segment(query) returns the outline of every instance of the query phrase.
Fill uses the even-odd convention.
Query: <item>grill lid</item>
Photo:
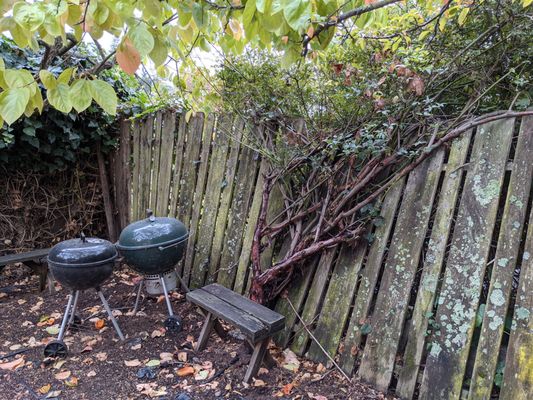
[[[118,255],[116,248],[111,242],[103,239],[90,237],[88,238],[82,233],[79,238],[63,241],[55,245],[48,254],[47,261],[59,266],[69,267],[84,266],[92,266],[112,262]]]
[[[136,250],[147,249],[155,247],[166,247],[170,245],[182,242],[188,238],[188,232],[184,224],[180,221],[174,218],[164,217],[154,217],[151,210],[147,210],[148,218],[134,222],[123,229],[116,247],[120,250]]]

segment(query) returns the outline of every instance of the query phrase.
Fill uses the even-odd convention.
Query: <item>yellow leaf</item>
[[[465,21],[470,9],[468,8],[463,8],[458,18],[458,23],[460,26],[464,25]]]
[[[533,0],[523,0],[522,3],[523,8],[525,8],[532,4],[533,2]]]
[[[43,394],[47,394],[50,390],[51,388],[51,384],[46,384],[48,385],[45,385],[38,389],[39,393]]]

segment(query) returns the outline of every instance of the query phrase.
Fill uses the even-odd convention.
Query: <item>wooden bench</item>
[[[7,265],[17,263],[21,263],[31,268],[35,274],[39,275],[39,281],[40,279],[39,288],[41,292],[45,289],[48,276],[48,269],[46,259],[46,257],[51,249],[47,248],[48,249],[40,249],[27,252],[13,254],[2,256],[0,256],[0,271]]]
[[[247,384],[256,375],[268,350],[268,346],[271,336],[284,328],[285,320],[284,316],[246,298],[218,284],[212,284],[186,294],[187,300],[205,310],[207,314],[195,350],[200,352],[204,349],[215,322],[220,319],[238,328],[246,337],[253,347],[253,352],[244,380]]]

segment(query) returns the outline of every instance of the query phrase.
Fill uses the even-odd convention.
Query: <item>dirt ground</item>
[[[133,317],[129,311],[134,302],[134,283],[137,277],[126,269],[117,272],[103,289],[126,337],[126,342],[120,342],[105,314],[95,291],[86,291],[80,298],[80,313],[82,324],[68,331],[65,341],[69,348],[68,358],[61,360],[44,359],[43,346],[54,338],[66,305],[68,292],[56,284],[57,293],[38,293],[38,279],[23,266],[5,267],[0,276],[0,399],[120,400],[133,399],[187,400],[210,399],[254,400],[259,399],[307,399],[322,400],[345,399],[382,399],[387,397],[360,382],[345,382],[337,371],[297,357],[292,353],[272,346],[271,351],[278,365],[270,369],[262,368],[256,380],[250,386],[241,382],[250,356],[240,333],[227,326],[228,336],[225,341],[212,334],[207,349],[197,354],[192,349],[201,328],[202,318],[194,307],[187,303],[182,293],[173,293],[172,300],[175,313],[183,318],[184,329],[178,334],[166,332],[162,324],[167,315],[163,297],[143,297],[140,313]]]

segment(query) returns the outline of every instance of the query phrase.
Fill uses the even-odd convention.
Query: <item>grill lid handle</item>
[[[154,222],[155,220],[155,216],[154,218],[153,211],[151,209],[147,209],[146,211],[147,217],[148,218],[150,222]]]

